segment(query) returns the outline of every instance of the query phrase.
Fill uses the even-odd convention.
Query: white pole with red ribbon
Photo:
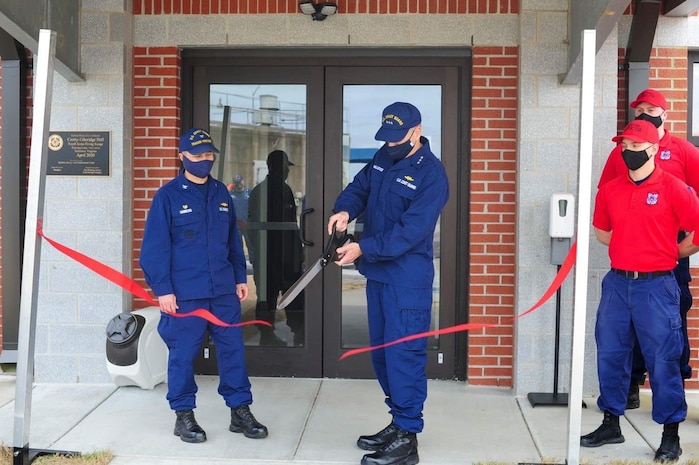
[[[594,90],[595,74],[596,29],[582,31],[582,75],[580,101],[579,136],[579,151],[577,250],[574,286],[574,301],[570,381],[567,465],[579,465],[582,410],[582,403],[587,305],[589,244],[590,235],[591,179],[594,109],[595,94]]]

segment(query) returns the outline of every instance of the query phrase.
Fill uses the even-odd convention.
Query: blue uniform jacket
[[[423,145],[415,154],[395,164],[382,147],[339,196],[334,206],[334,212],[347,211],[351,220],[365,212],[365,225],[359,244],[363,253],[359,261],[359,271],[369,279],[401,286],[431,289],[434,277],[433,254],[433,236],[437,220],[449,196],[448,182],[444,167],[431,151],[427,139],[421,138]]]
[[[208,183],[208,200],[195,185],[181,175],[159,189],[154,196],[146,223],[140,257],[140,265],[144,272],[146,281],[157,297],[174,293],[178,300],[210,298],[236,292],[236,284],[247,282],[245,261],[240,236],[237,229],[235,212],[231,202],[231,198],[224,184],[210,177]]]

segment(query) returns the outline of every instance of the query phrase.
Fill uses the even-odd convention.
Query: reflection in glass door
[[[245,344],[249,346],[288,347],[299,347],[305,344],[304,301],[303,291],[285,310],[277,310],[277,299],[302,275],[304,254],[299,225],[305,202],[306,162],[306,86],[298,84],[283,85],[269,84],[219,84],[210,86],[210,121],[212,136],[221,143],[214,171],[219,179],[227,184],[237,216],[247,261],[250,297],[242,303],[243,320],[264,320],[273,326],[245,326],[244,331]]]
[[[441,159],[441,141],[442,89],[440,85],[344,85],[343,90],[343,153],[342,176],[343,189],[366,164],[370,162],[382,143],[373,138],[380,124],[381,112],[384,107],[396,101],[410,101],[420,110],[422,118],[423,136],[430,140],[430,146],[434,154]],[[369,341],[365,291],[366,279],[352,266],[347,266],[342,271],[342,282],[341,349],[350,349],[369,345]],[[433,289],[433,299],[431,329],[439,328],[440,298],[440,221],[438,221],[434,239],[434,259],[435,277]],[[363,230],[361,215],[356,221],[350,224],[349,230],[358,240]],[[439,339],[431,338],[428,342],[428,349],[439,349]]]

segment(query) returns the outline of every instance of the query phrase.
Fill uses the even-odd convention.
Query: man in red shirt
[[[667,117],[667,103],[662,93],[653,89],[646,89],[640,93],[630,105],[635,111],[635,118],[651,122],[657,129],[659,137],[659,151],[654,163],[667,172],[674,175],[699,192],[699,149],[687,141],[672,135],[664,128]],[[690,349],[687,331],[687,312],[691,309],[692,301],[689,285],[691,279],[688,256],[680,259],[674,271],[675,277],[680,287],[680,311],[684,344],[684,349],[680,358],[680,367],[683,379],[692,378],[692,369],[690,365]],[[637,343],[635,346],[632,371],[627,402],[627,410],[640,407],[639,385],[645,384],[646,363]],[[598,187],[620,175],[626,176],[628,170],[622,158],[622,147],[618,144],[609,156],[600,178]],[[684,231],[679,231],[678,242],[685,237]]]
[[[611,270],[604,276],[595,330],[600,395],[597,404],[604,414],[603,424],[593,432],[581,437],[581,446],[591,447],[624,442],[618,419],[625,412],[635,334],[648,367],[653,394],[652,418],[663,427],[662,442],[655,454],[655,462],[677,461],[681,452],[678,431],[679,422],[684,421],[687,410],[679,361],[683,345],[679,310],[680,290],[672,271],[678,259],[699,251],[699,237],[695,238],[694,232],[699,226],[699,201],[693,189],[655,165],[659,150],[658,130],[648,121],[634,120],[613,141],[621,142],[622,158],[627,168],[628,176],[619,176],[601,186],[596,197],[593,221],[596,239],[609,247]],[[692,231],[678,244],[675,236],[679,230]]]

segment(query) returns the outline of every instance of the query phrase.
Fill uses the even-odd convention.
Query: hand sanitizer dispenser
[[[551,198],[550,207],[550,214],[549,235],[553,238],[572,238],[574,234],[575,200],[573,194],[561,193],[554,193]]]
[[[555,193],[551,195],[550,208],[549,234],[551,238],[551,263],[557,265],[561,265],[565,258],[570,247],[571,239],[575,233],[574,229],[575,223],[575,200],[573,194],[563,193]]]

